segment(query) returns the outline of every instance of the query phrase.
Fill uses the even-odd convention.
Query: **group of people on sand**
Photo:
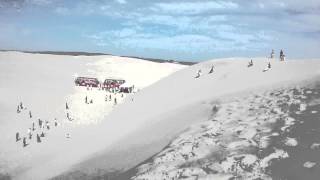
[[[280,51],[280,57],[279,55],[280,61],[284,61],[285,59],[285,55],[282,49]],[[272,60],[275,56],[275,53],[273,49],[272,50],[270,57]]]
[[[285,59],[285,55],[282,49],[280,51],[280,61],[284,61]],[[267,66],[264,70],[263,68],[263,72],[265,72],[271,69],[271,62],[268,62]],[[196,74],[195,78],[199,78],[202,74],[201,68],[199,71],[198,69],[197,76]],[[255,64],[253,64],[253,60],[251,59],[248,63],[247,67],[251,67]],[[274,57],[274,53],[275,55],[273,48],[270,56],[271,59],[275,58]],[[212,65],[210,70],[209,73],[210,74],[214,72],[214,65]]]
[[[37,143],[41,143],[42,142],[42,138],[44,138],[51,128],[52,125],[51,125],[50,121],[39,118],[36,120],[32,115],[31,110],[29,110],[28,115],[30,117],[28,118],[32,120],[31,128],[30,126],[27,130],[27,134],[22,135],[22,133],[18,132],[16,132],[16,142],[18,142],[22,141],[22,143],[23,147],[24,147],[28,146],[34,137],[35,135],[35,139]],[[18,114],[22,112],[23,110],[27,110],[26,106],[25,108],[22,102],[20,102],[18,106],[17,111]],[[71,120],[68,110],[69,110],[69,106],[67,102],[66,104],[66,115],[69,120]],[[59,125],[57,118],[54,118],[53,123],[53,127],[58,127]]]
[[[199,69],[195,78],[199,78],[202,74],[201,68],[200,71]],[[208,73],[209,74],[213,73],[214,71],[214,67],[215,69],[214,65],[212,65]]]

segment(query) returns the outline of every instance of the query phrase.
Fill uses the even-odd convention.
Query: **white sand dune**
[[[137,90],[141,89],[174,72],[187,66],[170,63],[158,63],[131,58],[124,58],[112,56],[73,56],[32,54],[16,52],[0,52],[0,91],[3,96],[0,99],[0,118],[2,138],[0,140],[0,174],[9,172],[14,178],[31,179],[42,179],[51,175],[50,171],[57,173],[53,167],[58,167],[59,162],[55,163],[60,156],[62,159],[62,165],[65,160],[63,154],[78,149],[73,143],[78,143],[73,132],[74,129],[85,132],[89,131],[82,125],[85,124],[95,126],[93,123],[103,119],[114,107],[113,102],[105,103],[105,97],[106,93],[98,90],[88,91],[84,88],[75,87],[74,82],[75,76],[89,76],[96,77],[103,81],[106,78],[111,77],[122,78],[135,85]],[[50,121],[51,129],[46,137],[40,145],[36,143],[34,134],[33,139],[26,148],[22,148],[22,142],[15,143],[15,133],[20,132],[21,136],[26,136],[28,127],[29,129],[33,122],[37,123],[38,118]],[[66,101],[69,103],[71,116],[78,119],[71,123],[66,119],[65,106]],[[26,108],[20,113],[16,114],[17,106],[21,101]],[[94,104],[86,105],[84,102],[84,98],[87,94],[89,98],[94,100]],[[60,124],[59,128],[53,128],[53,121],[55,117]],[[72,140],[64,138],[67,132],[71,134]],[[124,99],[118,94],[118,102],[120,103]],[[44,172],[38,171],[37,168],[43,168],[47,168]],[[52,166],[46,166],[46,162],[53,162]],[[32,112],[33,118],[29,118],[29,111]],[[84,137],[83,141],[90,140]],[[23,174],[29,174],[27,177]],[[84,143],[80,142],[79,145]],[[77,152],[73,155],[76,156]]]
[[[16,152],[19,147],[13,142],[9,145],[2,145],[2,158],[10,161],[6,164],[21,162],[13,167],[16,179],[42,179],[55,176],[65,172],[79,171],[89,174],[105,173],[110,171],[125,170],[134,166],[158,152],[183,131],[194,123],[207,120],[212,112],[212,104],[217,98],[225,97],[239,93],[254,92],[262,89],[280,87],[320,76],[320,60],[290,60],[285,62],[271,61],[272,68],[266,72],[261,71],[266,68],[268,60],[261,58],[255,58],[253,67],[247,68],[248,58],[243,58],[228,59],[214,60],[198,64],[181,70],[143,89],[132,96],[127,98],[99,123],[94,125],[77,127],[72,129],[72,138],[67,141],[57,141],[63,132],[56,133],[57,136],[38,146],[27,151],[21,148]],[[57,114],[51,111],[64,106],[66,94],[72,94],[72,88],[62,89],[57,87],[57,92],[61,91],[60,98],[53,107],[51,100],[44,101],[40,97],[47,98],[51,88],[48,84],[47,93],[41,96],[37,94],[24,94],[30,98],[39,97],[39,105],[36,109],[45,117],[51,117]],[[152,73],[159,74],[158,67],[144,65],[146,71],[135,71],[124,77],[131,80],[143,87]],[[11,92],[12,87],[25,87],[21,86],[8,86],[9,88],[4,88],[4,94],[11,94],[0,103],[5,112],[15,111],[16,103],[20,101],[17,90]],[[113,71],[119,65],[115,64],[110,67],[103,61],[96,63],[98,71]],[[24,154],[14,158],[4,158],[9,151]],[[182,67],[171,68],[171,64],[164,64],[159,68],[170,69],[169,73],[182,68]],[[55,57],[51,59],[43,62],[47,72],[53,64],[46,63],[46,61],[52,62]],[[57,73],[63,68],[62,59],[56,63]],[[129,71],[133,65],[124,62],[121,66]],[[194,78],[200,68],[203,74],[200,78]],[[12,139],[15,130],[7,134],[7,140]],[[216,67],[214,73],[208,74],[212,64]],[[79,59],[69,60],[71,66],[77,63]],[[34,90],[41,83],[47,84],[44,80],[39,83],[34,83]],[[66,77],[72,76],[76,71],[68,71]],[[60,84],[61,79],[56,79],[54,84]],[[112,74],[121,77],[120,71]],[[72,84],[72,77],[65,84]],[[83,65],[81,70],[86,71],[87,66]],[[31,78],[40,79],[34,74]],[[26,102],[35,102],[26,98]],[[51,106],[49,111],[43,108]],[[1,81],[6,78],[2,74]],[[83,59],[88,64],[89,59]],[[164,69],[163,74],[169,74]],[[5,59],[9,54],[0,58]],[[6,105],[9,100],[12,104]],[[238,145],[233,143],[232,148]],[[32,157],[35,153],[38,158]],[[129,75],[136,74],[134,78]],[[30,67],[27,62],[25,67]],[[9,113],[4,117],[10,117]],[[253,133],[247,133],[246,137]],[[93,109],[91,113],[97,112]],[[17,71],[12,71],[13,75]],[[12,148],[7,150],[7,146]],[[53,150],[48,151],[48,147]],[[91,57],[95,59],[100,57]],[[53,75],[49,76],[54,79]],[[159,79],[163,76],[154,79]]]
[[[198,64],[175,73],[170,76],[135,94],[133,102],[127,101],[113,111],[102,124],[103,127],[95,130],[94,137],[101,137],[101,141],[105,142],[105,149],[77,166],[74,170],[80,170],[87,173],[99,173],[94,170],[99,169],[109,171],[129,168],[146,159],[156,153],[170,142],[173,138],[192,124],[196,122],[207,120],[210,115],[212,106],[211,104],[216,98],[231,95],[235,93],[244,93],[249,91],[253,92],[268,88],[271,89],[299,82],[307,79],[317,77],[320,73],[319,69],[320,65],[319,61],[307,61],[294,60],[283,62],[271,62],[272,66],[271,70],[264,72],[261,71],[267,66],[267,59],[255,59],[253,67],[247,69],[247,63],[249,59],[241,58],[236,59],[229,59],[215,60]],[[199,78],[195,80],[196,72],[202,68],[203,75]],[[213,63],[215,66],[215,72],[207,75]],[[92,146],[96,146],[92,141]]]

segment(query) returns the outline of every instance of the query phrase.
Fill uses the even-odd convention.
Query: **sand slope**
[[[106,146],[104,150],[85,161],[74,167],[73,172],[79,171],[85,174],[91,174],[99,176],[114,171],[124,170],[136,165],[158,152],[164,147],[176,136],[182,131],[194,123],[203,121],[209,118],[212,112],[212,104],[217,98],[238,93],[255,92],[259,92],[263,89],[271,89],[281,87],[319,76],[320,63],[316,60],[292,60],[284,62],[271,61],[272,68],[266,72],[262,72],[267,66],[268,60],[263,58],[254,60],[254,66],[250,68],[246,67],[249,59],[243,58],[237,58],[235,59],[226,59],[209,61],[195,65],[175,73],[170,76],[135,94],[133,101],[127,101],[114,110],[102,124],[101,130],[96,129],[93,136],[100,137]],[[199,78],[195,79],[196,73],[200,68],[204,74]],[[215,66],[215,72],[209,75],[208,73],[213,63]],[[73,175],[69,174],[62,177],[67,179]]]

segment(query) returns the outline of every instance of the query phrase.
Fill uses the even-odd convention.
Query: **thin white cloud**
[[[205,1],[203,2],[183,2],[163,3],[157,3],[153,8],[154,11],[158,11],[166,13],[175,14],[197,14],[206,12],[214,10],[227,10],[234,9],[238,8],[238,4],[228,1]]]

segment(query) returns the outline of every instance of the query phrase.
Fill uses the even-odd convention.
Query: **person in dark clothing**
[[[17,142],[21,139],[18,131],[16,134],[16,142]]]
[[[41,136],[40,138],[39,134],[37,134],[37,143],[41,143]]]
[[[249,67],[253,66],[253,61],[252,58],[248,64],[248,68]]]
[[[40,137],[45,137],[45,134],[42,130],[42,134],[41,132]]]
[[[283,50],[281,48],[280,54],[280,58],[284,55]]]
[[[55,117],[54,124],[56,128],[58,125],[57,119]]]
[[[38,119],[39,128],[42,128],[42,124],[44,122],[40,119]]]
[[[23,147],[26,147],[28,145],[26,141],[26,137],[24,137],[23,140]]]
[[[114,105],[117,105],[117,100],[118,99],[114,98]]]
[[[111,101],[112,97],[111,98],[111,93],[109,96],[109,100]]]
[[[88,104],[88,97],[86,95],[85,99],[85,103]]]
[[[269,70],[271,67],[271,63],[269,61],[268,66]]]
[[[33,121],[32,126],[32,131],[35,131],[35,123]]]
[[[23,108],[24,110],[22,102],[20,102],[20,107],[21,111]]]
[[[93,104],[93,100],[91,98],[90,103],[91,104]]]
[[[46,121],[46,126],[47,130],[51,130],[50,129],[49,121]]]
[[[17,113],[18,113],[22,112],[20,110],[20,106],[18,104],[17,109]]]
[[[30,110],[29,113],[29,117],[32,118],[32,114]]]
[[[69,108],[67,101],[66,104],[66,110],[70,109]]]
[[[209,74],[213,73],[214,69],[214,68],[213,64],[209,72]]]

